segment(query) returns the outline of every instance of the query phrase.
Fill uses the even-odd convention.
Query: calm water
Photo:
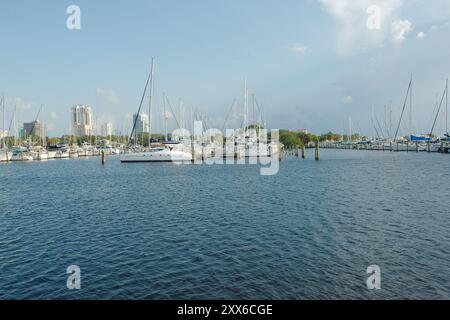
[[[428,154],[323,150],[321,162],[286,158],[277,176],[260,176],[257,166],[178,166],[170,164],[121,164],[118,159],[109,158],[106,167],[101,167],[99,158],[0,165],[0,299],[169,299],[325,299],[450,298],[450,155]],[[382,291],[368,291],[366,285],[366,269],[373,263],[382,268]],[[82,269],[82,290],[70,292],[66,287],[66,267],[76,264]]]

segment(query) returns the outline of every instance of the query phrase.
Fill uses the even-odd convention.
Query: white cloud
[[[118,95],[116,93],[113,89],[109,89],[98,88],[96,92],[97,96],[98,99],[102,102],[103,102],[110,104],[117,104],[119,101]]]
[[[399,10],[402,6],[402,0],[318,0],[327,13],[336,21],[338,33],[338,52],[345,54],[362,52],[373,46],[381,46],[384,42],[386,35],[389,31],[390,22],[398,19]],[[368,13],[367,10],[375,7],[379,7],[380,28],[372,29],[368,28],[368,22],[373,13]]]
[[[398,20],[391,23],[391,30],[392,40],[394,41],[401,42],[406,39],[406,36],[411,32],[412,28],[412,23],[408,20]]]
[[[301,54],[305,54],[308,48],[309,47],[304,46],[300,44],[294,44],[290,46],[289,45],[289,50],[291,50],[293,52]]]
[[[33,103],[26,101],[23,98],[19,97],[16,97],[12,98],[7,98],[6,101],[7,104],[17,108],[18,109],[30,109],[33,105]]]
[[[420,39],[422,39],[426,37],[426,34],[424,32],[420,32],[417,34],[417,38]]]
[[[353,97],[351,96],[347,96],[343,98],[342,103],[348,105],[348,104],[352,104],[353,102]]]

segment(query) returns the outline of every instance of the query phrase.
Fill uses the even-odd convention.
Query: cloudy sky
[[[151,56],[156,57],[155,92],[155,127],[161,129],[162,95],[166,92],[175,113],[181,97],[187,120],[191,109],[207,117],[209,126],[222,127],[233,100],[237,99],[236,117],[241,115],[243,80],[248,79],[250,94],[255,94],[259,105],[264,109],[269,128],[307,129],[316,132],[348,130],[350,117],[353,130],[371,134],[372,109],[381,122],[391,118],[397,123],[410,77],[413,73],[413,125],[418,132],[427,132],[431,129],[433,109],[450,73],[450,1],[446,0],[212,0],[105,1],[101,0],[45,1],[5,0],[0,3],[0,89],[7,97],[7,123],[13,107],[17,105],[19,121],[33,121],[41,103],[44,107],[40,118],[48,124],[50,135],[69,133],[69,108],[76,103],[91,104],[99,127],[104,120],[113,122],[116,129],[125,130],[131,126],[130,116],[137,108],[149,70]],[[68,30],[66,9],[71,3],[81,7],[81,30]],[[441,112],[437,130],[445,131],[445,116]]]

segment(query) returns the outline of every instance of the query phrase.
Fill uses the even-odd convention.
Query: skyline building
[[[102,124],[101,129],[101,136],[103,137],[107,137],[113,135],[113,124],[109,122],[106,122]]]
[[[47,134],[46,129],[46,125],[38,120],[32,122],[23,124],[24,135],[27,136],[36,136],[42,139],[45,139]]]
[[[149,133],[149,116],[146,114],[141,112],[139,115],[135,113],[134,115],[133,113],[133,126],[136,121],[136,127],[135,129],[137,134]],[[136,119],[137,117],[137,121]]]
[[[72,134],[78,137],[88,136],[92,136],[92,108],[87,105],[74,105],[71,110],[71,120]]]

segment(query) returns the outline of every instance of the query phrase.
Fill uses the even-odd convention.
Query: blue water
[[[0,299],[321,299],[386,299],[395,298],[418,299],[450,299],[450,156],[442,154],[323,150],[320,161],[286,158],[277,176],[260,176],[258,166],[206,166],[159,164],[121,164],[117,158],[110,158],[103,168],[99,158],[0,165]],[[366,288],[366,268],[373,263],[381,267],[382,290],[371,291]],[[81,267],[81,290],[68,291],[66,270],[71,264]]]

